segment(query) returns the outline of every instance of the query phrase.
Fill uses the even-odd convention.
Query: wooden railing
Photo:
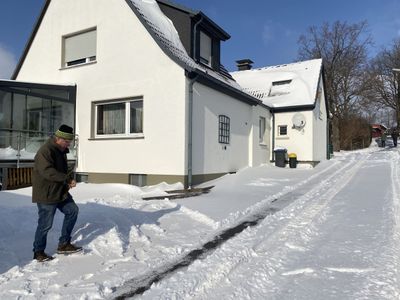
[[[8,190],[20,188],[30,186],[32,185],[32,172],[33,168],[8,168],[7,170],[6,185]]]

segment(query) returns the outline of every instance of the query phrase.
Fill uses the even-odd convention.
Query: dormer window
[[[212,39],[206,34],[202,31],[200,31],[200,62],[211,67],[212,63]]]
[[[290,83],[293,81],[291,80],[283,80],[279,81],[276,81],[272,82],[272,86],[270,89],[269,95],[267,96],[271,97],[283,95],[291,93],[290,92]]]

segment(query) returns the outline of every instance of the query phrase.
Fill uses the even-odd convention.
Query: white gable
[[[270,107],[277,108],[310,105],[314,105],[322,64],[322,59],[316,59],[307,61],[275,66],[243,71],[232,72],[231,74],[238,83],[242,86],[244,90],[262,100],[264,104]]]

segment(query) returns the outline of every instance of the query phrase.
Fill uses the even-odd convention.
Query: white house
[[[200,11],[194,11],[165,0],[46,0],[43,9],[24,52],[12,78],[17,83],[23,82],[24,89],[4,89],[5,96],[0,98],[0,105],[12,111],[20,109],[24,119],[22,128],[28,135],[54,131],[62,122],[73,122],[79,138],[76,156],[77,160],[77,173],[88,182],[117,182],[143,185],[161,182],[183,182],[188,186],[249,166],[255,166],[269,162],[271,154],[270,134],[271,114],[270,107],[251,93],[245,92],[220,63],[220,43],[230,38],[226,32]],[[76,108],[75,118],[68,117],[63,109],[54,109],[52,104],[45,109],[48,98],[53,96],[52,88],[66,89],[72,87],[67,96],[59,100]],[[24,93],[25,97],[36,97],[37,120],[28,121],[29,109],[21,108],[12,100],[20,93]],[[33,95],[29,86],[32,82],[40,89],[48,88],[47,97],[42,93]],[[5,127],[10,132],[15,131],[14,124],[5,122]],[[312,125],[307,122],[304,132],[299,131],[299,135],[309,134],[307,128]],[[311,151],[308,159],[318,157]]]
[[[66,123],[74,127],[78,137],[71,158],[81,179],[90,182],[117,182],[141,185],[180,181],[189,186],[250,166],[257,166],[274,160],[273,149],[284,148],[296,154],[300,162],[314,165],[327,157],[327,107],[324,92],[321,59],[279,66],[229,73],[220,63],[220,44],[230,38],[229,34],[202,13],[165,0],[46,0],[28,43],[11,80],[0,80],[0,175],[3,185],[13,170],[14,186],[19,184],[16,170],[24,169],[25,184],[29,184],[29,170],[32,166],[35,152],[44,140],[61,124]],[[248,70],[249,61],[243,60],[241,66]]]
[[[298,162],[314,165],[323,160],[329,158],[328,144],[328,108],[325,95],[323,77],[322,59],[312,60],[288,64],[255,69],[251,69],[251,60],[238,60],[241,70],[230,74],[248,92],[261,99],[266,106],[270,107],[273,114],[271,121],[272,132],[271,137],[272,149],[286,149],[288,153],[296,153]]]

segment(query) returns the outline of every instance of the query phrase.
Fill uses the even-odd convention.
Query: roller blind
[[[73,61],[90,57],[96,56],[96,30],[92,30],[90,31],[71,36],[64,39],[64,56],[65,54],[64,61],[65,63]]]
[[[211,38],[207,35],[201,31],[200,32],[200,58],[202,62],[208,65],[211,65],[212,53],[212,47]]]

